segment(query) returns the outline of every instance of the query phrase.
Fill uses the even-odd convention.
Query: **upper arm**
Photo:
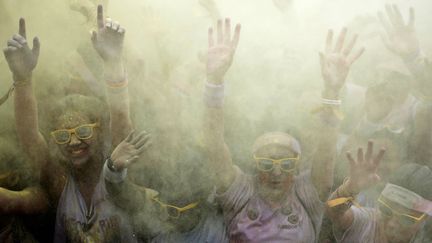
[[[110,199],[116,206],[125,210],[128,212],[133,213],[138,212],[144,209],[147,204],[146,201],[148,201],[147,188],[138,185],[132,182],[128,179],[127,179],[119,183],[115,183],[105,180],[106,186]]]

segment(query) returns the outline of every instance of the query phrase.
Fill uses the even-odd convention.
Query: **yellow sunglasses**
[[[422,214],[421,216],[417,217],[408,214],[400,213],[395,210],[379,197],[378,199],[380,212],[385,216],[390,218],[394,215],[398,216],[398,221],[401,225],[405,226],[409,226],[414,224],[420,221],[424,218],[426,214]]]
[[[198,206],[199,204],[199,202],[198,201],[193,203],[191,203],[183,207],[179,207],[167,204],[160,201],[157,197],[153,197],[152,200],[158,203],[161,207],[165,209],[168,214],[171,218],[175,218],[175,219],[179,218],[180,214],[186,211],[194,208]]]
[[[291,158],[284,158],[275,160],[275,159],[268,158],[256,157],[254,154],[254,158],[256,162],[257,168],[262,171],[266,171],[267,172],[273,170],[275,165],[279,165],[282,171],[287,172],[294,172],[297,167],[298,162],[300,158],[299,156]]]
[[[65,144],[69,142],[70,142],[72,134],[75,134],[77,138],[83,140],[90,139],[93,135],[93,131],[95,127],[99,127],[97,123],[92,123],[94,124],[86,124],[70,129],[62,129],[56,130],[51,132],[51,135],[54,139],[57,144]]]

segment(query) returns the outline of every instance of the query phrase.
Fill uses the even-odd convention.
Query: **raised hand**
[[[15,34],[7,43],[7,47],[3,49],[4,54],[9,66],[9,68],[13,74],[13,78],[15,82],[22,82],[31,80],[32,72],[37,64],[40,51],[40,43],[38,38],[36,36],[33,40],[33,46],[32,50],[28,45],[26,37],[26,27],[24,18],[20,18],[19,23],[19,34]]]
[[[373,142],[369,140],[367,148],[365,155],[362,148],[358,148],[357,155],[357,159],[353,158],[350,152],[347,152],[347,157],[349,161],[350,165],[350,175],[348,181],[348,187],[349,191],[357,193],[372,186],[376,184],[380,181],[380,177],[377,173],[377,170],[382,159],[385,153],[385,149],[382,147],[376,156],[373,155]]]
[[[240,35],[241,26],[237,23],[234,33],[234,35],[231,39],[231,21],[227,18],[224,22],[224,28],[223,25],[222,20],[218,20],[217,25],[216,40],[213,35],[213,28],[209,28],[208,33],[208,45],[209,45],[207,57],[207,74],[208,82],[216,84],[220,84],[223,83],[223,78],[225,74],[231,65],[233,60],[234,55],[239,41]]]
[[[353,54],[351,54],[352,50],[356,43],[358,35],[354,35],[349,43],[344,47],[345,40],[347,32],[347,28],[343,28],[341,32],[335,45],[333,47],[333,31],[329,30],[327,35],[325,51],[319,53],[320,57],[320,62],[321,66],[322,76],[324,80],[324,91],[333,94],[338,94],[340,90],[344,85],[351,66],[364,52],[364,48],[362,48]],[[332,97],[325,97],[328,98],[334,98]]]
[[[117,63],[121,62],[123,46],[124,39],[125,33],[125,29],[120,26],[119,23],[108,18],[104,21],[103,10],[102,5],[98,5],[97,12],[97,21],[98,31],[93,31],[91,39],[94,47],[103,60],[107,63]]]
[[[405,59],[411,59],[416,57],[419,53],[420,49],[418,37],[417,37],[414,24],[415,22],[415,13],[413,8],[409,8],[409,20],[406,24],[399,9],[396,5],[385,5],[386,13],[385,17],[383,12],[378,12],[378,17],[381,23],[385,30],[386,35],[382,35],[383,42],[387,49]]]
[[[138,134],[136,132],[132,131],[114,150],[111,155],[111,158],[113,162],[115,167],[119,170],[129,167],[129,165],[137,161],[140,155],[145,152],[147,148],[151,146],[151,135],[144,131]]]

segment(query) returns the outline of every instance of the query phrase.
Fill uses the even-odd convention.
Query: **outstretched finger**
[[[403,17],[397,5],[393,4],[392,7],[395,18],[396,23],[400,26],[404,26],[404,22]]]
[[[410,7],[409,12],[409,18],[408,25],[410,28],[414,28],[415,20],[415,13],[414,8]]]
[[[229,18],[226,18],[225,21],[224,32],[225,30],[224,37],[224,43],[228,45],[231,41],[231,22]]]
[[[97,43],[97,32],[96,31],[92,31],[91,36],[92,43],[95,44]]]
[[[151,134],[147,134],[139,140],[135,145],[136,148],[138,149],[142,146],[146,144],[151,138]]]
[[[223,40],[222,24],[222,20],[219,19],[217,22],[217,42],[218,44],[222,44]]]
[[[357,163],[352,156],[351,152],[348,151],[346,154],[346,156],[350,164],[350,168],[354,169],[356,167]]]
[[[363,53],[364,53],[365,49],[363,46],[360,50],[355,53],[352,57],[348,59],[347,64],[348,62],[348,66],[351,66],[356,60],[360,58]]]
[[[103,7],[102,5],[98,5],[97,10],[97,25],[99,29],[103,29],[104,27],[104,22],[103,11]]]
[[[391,33],[392,28],[390,24],[386,18],[385,17],[383,13],[384,12],[379,11],[377,15],[378,15],[378,19],[380,20],[381,24],[385,30],[388,35]]]
[[[392,8],[391,5],[387,4],[386,5],[385,7],[386,13],[390,21],[393,26],[397,26],[398,24],[398,22],[396,18]]]
[[[355,35],[354,36],[346,47],[343,52],[343,54],[346,58],[349,55],[353,48],[357,40],[358,36],[357,34]]]
[[[240,36],[241,26],[240,24],[237,24],[234,32],[234,35],[232,43],[232,49],[235,50],[236,50],[238,45]]]
[[[134,136],[135,134],[135,130],[132,130],[128,135],[125,140],[126,142],[130,143],[130,142]]]
[[[38,37],[34,37],[33,39],[33,43],[32,52],[35,58],[38,58],[40,53],[40,42]]]
[[[363,148],[358,148],[357,153],[357,163],[363,163],[364,161],[364,157]]]
[[[138,149],[138,154],[140,155],[142,154],[149,148],[153,145],[151,138],[149,141],[140,147]]]
[[[368,142],[366,154],[366,161],[369,161],[367,162],[371,161],[372,156],[373,152],[373,143],[370,139]]]
[[[327,34],[326,41],[325,53],[328,54],[331,52],[332,45],[333,39],[333,31],[330,29],[329,29]]]
[[[341,52],[341,51],[343,47],[347,31],[347,29],[345,26],[341,31],[340,36],[339,34],[338,40],[335,47],[334,51],[338,53]]]
[[[213,28],[209,28],[208,31],[208,42],[209,48],[214,46],[214,41],[213,32]]]
[[[385,148],[381,148],[379,152],[373,161],[375,166],[378,167],[386,151],[386,149]]]
[[[20,18],[19,21],[19,33],[18,31],[19,35],[20,35],[25,38],[26,38],[26,27],[25,20],[24,18]]]
[[[138,134],[138,135],[134,137],[130,143],[135,145],[135,147],[138,142],[139,141],[145,136],[148,134],[146,131],[142,131],[142,132]]]

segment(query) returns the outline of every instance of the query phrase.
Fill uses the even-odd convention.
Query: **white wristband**
[[[341,100],[334,100],[322,98],[321,99],[322,104],[329,105],[333,105],[337,106],[341,105]]]

